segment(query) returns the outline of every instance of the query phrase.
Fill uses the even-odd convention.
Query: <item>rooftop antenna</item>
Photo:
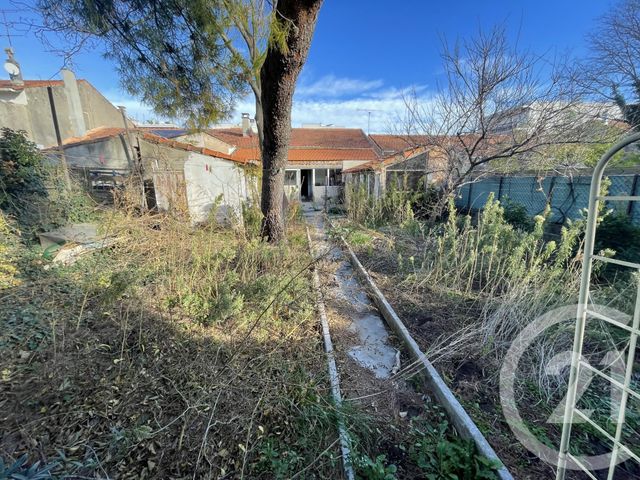
[[[357,109],[357,111],[366,112],[367,112],[368,116],[367,131],[367,135],[371,134],[370,133],[370,124],[371,116],[372,112],[379,112],[382,110],[374,109]]]

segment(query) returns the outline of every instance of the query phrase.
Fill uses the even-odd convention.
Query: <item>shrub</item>
[[[347,213],[350,219],[356,223],[372,228],[388,225],[404,225],[414,220],[413,204],[419,196],[418,192],[408,190],[398,189],[393,182],[379,198],[369,195],[364,186],[352,184],[348,185],[345,192]]]
[[[43,159],[35,144],[28,140],[24,131],[15,131],[5,127],[1,129],[0,140],[0,208],[11,207],[16,198],[26,194],[45,194]]]
[[[626,261],[635,262],[640,262],[640,227],[632,223],[632,219],[623,212],[606,214],[596,229],[596,238],[594,251],[597,252],[607,249],[615,250],[615,258]],[[619,267],[615,265],[608,265],[603,273],[621,270],[628,270],[623,267]]]
[[[524,205],[506,198],[503,203],[504,215],[504,219],[510,224],[516,228],[528,232],[532,232],[536,224]]]

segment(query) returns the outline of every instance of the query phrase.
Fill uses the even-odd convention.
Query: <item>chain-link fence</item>
[[[542,213],[548,203],[551,207],[551,222],[562,224],[568,219],[580,218],[580,210],[587,208],[591,176],[587,173],[574,176],[562,176],[558,175],[548,176],[498,176],[486,177],[465,185],[459,189],[456,199],[457,208],[472,211],[483,208],[490,193],[493,192],[495,198],[503,202],[511,201],[523,205],[531,216]],[[622,173],[609,176],[610,184],[608,196],[629,196],[640,195],[640,173]],[[630,201],[607,202],[607,207],[628,214],[634,223],[640,224],[640,205]]]

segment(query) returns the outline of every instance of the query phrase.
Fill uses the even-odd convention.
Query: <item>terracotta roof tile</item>
[[[119,135],[124,132],[124,128],[120,127],[99,127],[87,131],[82,137],[69,137],[63,141],[63,145],[75,145],[95,142],[104,139]]]
[[[369,137],[380,151],[383,154],[393,153],[406,150],[408,148],[426,144],[429,138],[425,135],[397,135],[375,134],[371,134]]]
[[[364,132],[360,129],[350,128],[292,128],[290,144],[290,148],[306,147],[307,148],[341,148],[352,149],[357,148],[370,149],[371,147]],[[249,136],[243,136],[241,128],[216,128],[208,130],[211,135],[240,148],[250,148],[258,145],[258,139],[256,133]]]
[[[342,161],[349,160],[354,161],[358,160],[365,161],[377,160],[378,158],[375,152],[371,149],[339,149],[317,148],[290,148],[288,152],[288,161],[293,162],[305,162]],[[256,161],[259,156],[259,150],[248,148],[237,148],[230,156],[245,161]]]
[[[61,80],[24,80],[23,84],[19,85],[14,83],[9,80],[0,80],[0,89],[4,89],[21,90],[28,88],[63,86],[64,82]],[[79,79],[78,81],[83,82],[88,82],[83,79]]]
[[[130,129],[132,133],[141,135],[143,139],[152,143],[164,145],[169,147],[187,151],[191,151],[216,158],[224,159],[244,164],[249,162],[246,160],[206,148],[194,146],[190,144],[169,139],[156,135],[147,131],[143,131],[135,129]],[[107,127],[100,127],[87,131],[85,135],[81,137],[73,137],[66,139],[62,144],[66,146],[73,146],[92,143],[100,141],[125,133],[125,128]]]

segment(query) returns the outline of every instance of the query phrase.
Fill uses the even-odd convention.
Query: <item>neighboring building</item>
[[[344,170],[346,185],[362,186],[368,194],[377,197],[381,196],[386,189],[393,188],[404,190],[426,190],[429,185],[438,184],[442,178],[444,156],[438,153],[438,148],[432,147],[412,147],[400,152],[389,155],[381,160],[373,161]]]
[[[76,80],[75,76],[70,70],[62,70],[62,80],[0,80],[0,127],[26,131],[29,138],[41,148],[45,148],[58,145],[56,130],[56,120],[61,140],[83,136],[87,131],[100,127],[124,127],[123,113],[110,102],[86,80]],[[133,127],[133,123],[127,120],[128,126]]]
[[[326,199],[337,200],[343,195],[343,183],[342,174],[343,170],[361,164],[373,161],[378,161],[379,157],[369,140],[361,129],[320,127],[321,128],[292,128],[291,139],[285,176],[285,190],[289,198],[296,197],[304,201],[323,203]],[[243,114],[243,124],[238,127],[223,127],[213,128],[197,134],[177,129],[170,129],[163,131],[157,129],[153,132],[168,138],[176,137],[184,141],[209,141],[219,151],[227,152],[230,157],[242,162],[259,163],[261,159],[258,137],[254,126],[247,115]]]
[[[164,138],[146,131],[131,129],[103,127],[86,132],[85,136],[66,139],[63,148],[68,165],[84,177],[89,191],[94,194],[109,192],[122,185],[127,178],[138,176],[137,184],[143,185],[146,200],[161,211],[176,210],[187,210],[195,223],[206,220],[212,207],[216,206],[218,219],[240,218],[242,203],[247,200],[248,192],[247,177],[243,168],[247,163],[223,153],[181,142]],[[61,155],[56,147],[46,151],[52,156]]]
[[[539,128],[543,122],[549,126],[556,125],[560,128],[564,128],[568,125],[579,125],[594,121],[599,122],[605,125],[619,126],[624,123],[624,116],[621,110],[616,104],[597,102],[584,102],[573,105],[564,104],[560,102],[535,102],[529,105],[522,105],[503,111],[498,112],[490,116],[486,122],[488,133],[499,135],[510,135],[519,131],[527,132]]]
[[[393,154],[404,151],[410,148],[428,145],[431,138],[425,135],[375,134],[370,134],[369,138],[376,151],[381,158],[387,157]]]

